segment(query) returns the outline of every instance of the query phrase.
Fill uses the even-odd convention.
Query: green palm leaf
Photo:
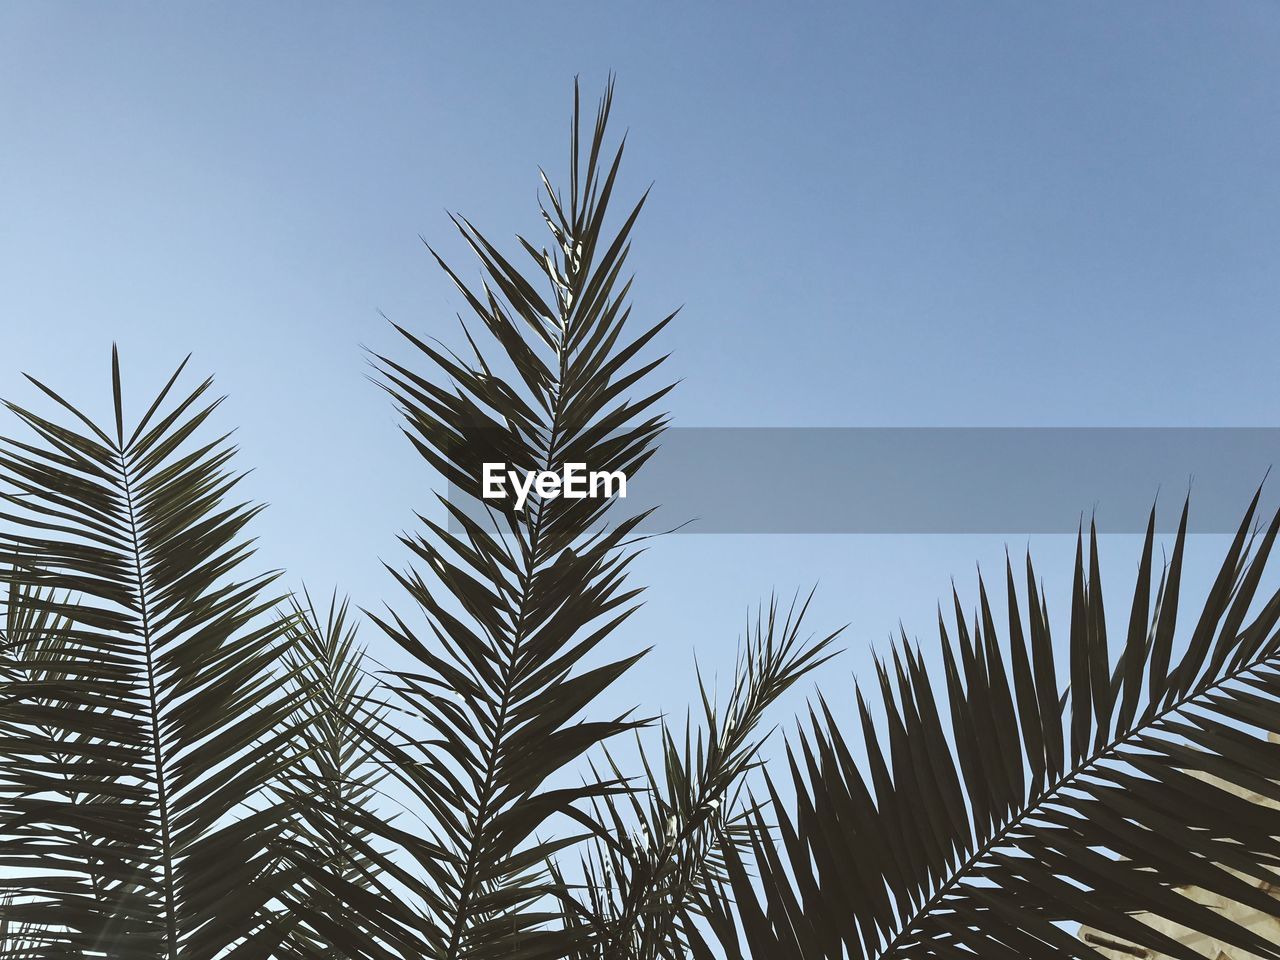
[[[795,802],[771,787],[776,834],[757,816],[752,858],[731,858],[731,886],[708,898],[727,955],[778,958],[1097,957],[1071,926],[1089,924],[1094,940],[1189,960],[1201,955],[1138,916],[1164,918],[1258,957],[1280,957],[1280,947],[1187,893],[1191,886],[1270,916],[1280,916],[1280,902],[1266,892],[1280,868],[1280,812],[1241,795],[1242,791],[1280,800],[1275,778],[1280,747],[1267,736],[1280,730],[1280,593],[1260,593],[1263,572],[1280,526],[1280,514],[1263,530],[1254,528],[1255,498],[1194,621],[1179,616],[1187,522],[1185,509],[1171,559],[1159,578],[1153,573],[1154,511],[1118,656],[1111,657],[1095,533],[1077,549],[1065,683],[1058,678],[1048,611],[1028,558],[1025,605],[1009,565],[1006,640],[1001,644],[985,585],[970,623],[956,597],[953,629],[940,622],[943,678],[931,679],[919,650],[904,639],[876,672],[881,720],[858,689],[853,710],[866,756],[860,763],[837,721],[851,708],[822,705],[789,755]]]
[[[604,155],[611,89],[585,135],[575,91],[568,195],[558,195],[544,175],[544,216],[553,242],[549,250],[521,238],[522,271],[463,218],[453,220],[480,263],[485,281],[473,290],[440,260],[487,335],[494,355],[485,357],[467,330],[469,360],[400,331],[436,371],[428,377],[389,357],[377,358],[384,383],[404,413],[406,436],[456,491],[443,501],[449,525],[422,518],[427,532],[402,538],[423,570],[392,571],[415,602],[425,629],[392,612],[374,617],[415,664],[388,677],[404,727],[381,746],[401,790],[413,799],[435,830],[425,838],[406,832],[395,837],[416,867],[400,877],[424,908],[423,955],[442,958],[563,957],[574,935],[549,925],[556,914],[542,903],[556,889],[543,864],[574,837],[538,839],[535,834],[557,814],[585,820],[580,803],[621,788],[618,784],[548,785],[549,778],[595,745],[636,725],[625,715],[578,721],[579,714],[635,660],[634,656],[586,669],[579,665],[635,608],[636,590],[625,585],[638,515],[612,522],[610,500],[532,497],[526,509],[492,501],[478,514],[463,507],[466,497],[479,498],[484,462],[559,472],[567,462],[634,476],[652,452],[666,420],[651,411],[668,388],[628,396],[660,362],[635,359],[671,317],[627,340],[629,282],[621,279],[640,202],[613,228],[608,217],[622,153]]]

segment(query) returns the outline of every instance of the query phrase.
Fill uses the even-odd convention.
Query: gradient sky
[[[1272,2],[1132,1],[1127,3],[627,4],[5,3],[0,9],[0,396],[35,401],[19,372],[31,371],[106,418],[111,342],[119,342],[135,412],[185,353],[230,396],[221,423],[237,425],[248,494],[272,505],[256,525],[262,562],[321,593],[336,587],[367,607],[400,599],[378,561],[403,562],[394,535],[431,504],[433,477],[400,436],[389,400],[370,383],[361,345],[406,356],[382,316],[456,343],[459,298],[429,260],[420,233],[474,277],[444,211],[462,211],[495,239],[538,229],[536,165],[562,170],[572,76],[592,95],[617,71],[616,121],[630,130],[625,190],[657,184],[635,239],[636,307],[642,318],[685,304],[664,342],[680,384],[669,405],[678,425],[1277,425],[1280,276],[1280,7]],[[653,592],[610,651],[656,648],[614,692],[615,705],[682,712],[692,693],[692,650],[707,671],[727,670],[749,604],[820,581],[814,629],[850,622],[849,651],[821,680],[837,701],[899,622],[926,641],[952,575],[971,598],[976,562],[997,573],[1005,544],[1022,551],[1026,537],[680,536],[655,543],[636,571]],[[1035,539],[1058,613],[1069,581],[1070,538]],[[1131,537],[1107,541],[1118,596],[1138,555]],[[1200,536],[1189,574],[1202,576],[1219,540]],[[1095,502],[1082,474],[1080,509]]]

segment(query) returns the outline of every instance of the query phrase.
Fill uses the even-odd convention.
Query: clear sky
[[[257,524],[262,562],[323,593],[336,586],[364,605],[402,601],[378,561],[403,562],[394,535],[430,504],[434,479],[400,436],[388,399],[370,383],[362,346],[403,352],[382,316],[454,343],[458,297],[428,259],[420,233],[471,272],[444,212],[461,210],[495,239],[537,229],[536,164],[562,168],[572,76],[592,95],[617,71],[616,121],[631,130],[625,188],[657,185],[635,239],[636,303],[642,317],[686,305],[664,340],[680,385],[669,405],[679,426],[902,425],[1278,425],[1276,358],[1280,342],[1280,7],[1272,2],[1020,2],[839,4],[3,3],[0,11],[0,396],[34,400],[19,372],[31,371],[106,418],[111,343],[118,340],[135,404],[186,354],[231,397],[221,422],[237,425],[248,494],[272,504]],[[975,563],[992,569],[1020,536],[687,536],[657,542],[636,571],[653,593],[612,650],[657,647],[617,690],[616,703],[682,712],[692,693],[692,649],[705,667],[728,669],[747,606],[770,592],[820,584],[814,628],[851,622],[847,653],[821,680],[837,696],[899,622],[926,641],[952,574],[971,598]],[[1064,537],[1035,539],[1061,614],[1071,546]],[[1137,546],[1112,538],[1112,596],[1126,590]],[[1207,562],[1219,545],[1207,536],[1195,544]],[[1080,510],[1096,500],[1081,475]]]

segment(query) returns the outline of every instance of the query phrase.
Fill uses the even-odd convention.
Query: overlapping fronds
[[[39,929],[13,918],[12,914],[13,898],[0,898],[0,960],[41,960],[48,955],[48,942]]]
[[[75,726],[58,723],[62,687],[77,683],[79,675],[70,624],[49,591],[33,587],[10,566],[4,569],[4,617],[0,643],[0,802],[0,815],[11,834],[2,837],[6,858],[0,870],[38,859],[51,876],[66,870],[88,881],[87,888],[61,901],[40,894],[38,887],[10,883],[0,903],[0,923],[4,931],[2,956],[26,957],[64,950],[67,935],[77,929],[96,928],[104,921],[95,893],[102,889],[112,856],[106,843],[95,847],[89,829],[75,818],[76,807],[89,813],[104,812],[112,797],[97,790],[95,780],[74,760],[94,728],[91,716]],[[50,798],[50,785],[54,793],[72,802],[71,816],[52,823],[40,817]],[[34,803],[23,795],[37,781],[46,788]],[[23,826],[35,811],[35,830]]]
[[[288,721],[295,731],[298,746],[292,762],[271,782],[271,800],[296,812],[296,824],[286,835],[287,862],[296,866],[296,886],[281,896],[281,906],[294,920],[292,932],[278,954],[283,957],[334,959],[366,955],[381,956],[388,929],[395,930],[393,915],[399,911],[412,927],[412,915],[400,908],[395,891],[381,881],[374,836],[379,814],[379,785],[385,775],[378,760],[376,741],[366,731],[386,729],[386,709],[380,701],[377,683],[366,669],[364,648],[357,646],[357,627],[350,617],[348,603],[332,598],[322,617],[307,593],[292,599],[282,613],[288,644],[280,661],[290,679],[295,711]]]
[[[811,596],[781,612],[775,597],[747,628],[725,706],[717,705],[714,691],[700,676],[701,724],[687,717],[682,737],[664,723],[661,727],[661,766],[652,764],[638,737],[644,790],[597,800],[592,806],[601,827],[590,857],[581,860],[583,894],[566,917],[566,923],[591,927],[591,945],[577,956],[605,960],[651,960],[687,957],[701,939],[703,889],[726,882],[724,847],[749,842],[748,820],[756,808],[744,791],[747,773],[759,764],[759,750],[769,731],[760,729],[768,708],[795,682],[827,660],[838,631],[815,640],[802,635],[802,624]],[[610,773],[620,781],[628,776],[606,749]]]
[[[252,547],[243,531],[258,509],[234,500],[233,450],[224,437],[203,438],[203,428],[219,401],[208,399],[209,381],[176,395],[181,366],[135,424],[126,417],[118,358],[113,352],[111,420],[104,426],[34,380],[61,415],[49,418],[8,403],[32,438],[4,440],[0,456],[0,510],[8,587],[0,793],[0,882],[12,897],[4,917],[56,938],[50,955],[138,960],[267,955],[292,921],[269,921],[264,908],[283,879],[272,844],[289,818],[282,804],[249,809],[297,748],[290,718],[297,706],[276,663],[285,644],[268,590],[275,575],[243,572]]]
[[[465,302],[461,354],[399,328],[413,359],[374,358],[414,447],[450,488],[439,515],[402,537],[411,565],[390,571],[412,602],[370,614],[400,657],[374,681],[366,673],[346,605],[276,596],[273,573],[248,573],[254,506],[240,502],[227,436],[204,436],[216,406],[208,381],[179,391],[184,363],[136,421],[127,416],[117,356],[105,424],[34,380],[53,415],[8,403],[22,436],[0,440],[0,960],[743,960],[1033,960],[1121,953],[1201,960],[1162,920],[1252,956],[1280,960],[1280,946],[1211,904],[1215,896],[1269,918],[1280,911],[1280,595],[1265,577],[1280,518],[1259,524],[1255,497],[1202,604],[1182,615],[1188,510],[1162,566],[1151,515],[1122,639],[1109,636],[1096,531],[1078,541],[1069,615],[1059,628],[1028,557],[1023,581],[1007,563],[1004,615],[998,618],[981,578],[972,617],[955,594],[935,658],[903,635],[876,669],[873,693],[818,700],[786,751],[787,778],[760,776],[762,803],[750,789],[770,705],[826,658],[836,635],[801,637],[807,603],[761,611],[749,628],[723,708],[708,685],[682,731],[659,725],[660,750],[646,753],[640,718],[595,703],[639,656],[621,656],[606,643],[639,606],[629,575],[645,519],[607,495],[485,498],[486,464],[505,474],[623,473],[633,485],[666,425],[650,344],[672,317],[631,330],[626,257],[643,201],[611,215],[623,147],[606,149],[611,87],[591,123],[575,96],[566,191],[542,176],[547,246],[521,238],[513,262],[463,217],[453,221],[481,268],[474,286],[437,258]],[[638,734],[640,768],[629,772],[607,743],[625,731]]]
[[[585,132],[575,92],[568,190],[562,197],[544,174],[544,216],[552,241],[548,249],[522,238],[518,267],[462,217],[453,222],[479,261],[484,280],[472,289],[440,260],[487,337],[483,351],[463,322],[470,354],[465,358],[400,330],[432,370],[424,374],[390,357],[376,358],[383,382],[403,412],[405,434],[453,489],[443,502],[448,522],[423,519],[424,532],[403,537],[417,568],[393,572],[417,605],[415,614],[382,613],[375,618],[415,664],[388,677],[396,696],[398,735],[382,744],[401,791],[414,798],[435,830],[426,838],[405,830],[396,838],[416,864],[399,878],[421,900],[429,924],[421,955],[441,958],[564,957],[575,933],[554,927],[554,885],[543,866],[581,830],[551,841],[537,835],[556,814],[583,819],[582,802],[620,788],[614,783],[558,784],[555,774],[598,743],[636,725],[627,715],[580,716],[636,658],[599,657],[599,645],[634,611],[637,591],[625,583],[641,516],[615,517],[621,508],[604,495],[579,499],[533,495],[521,510],[513,498],[481,503],[483,463],[502,463],[510,470],[562,472],[567,463],[634,477],[652,452],[666,420],[653,410],[668,388],[646,389],[645,382],[661,359],[638,359],[670,317],[628,337],[630,279],[623,279],[631,233],[643,199],[611,226],[610,209],[623,150],[605,152],[611,89]],[[594,651],[603,663],[584,667]]]
[[[1260,957],[1280,957],[1279,946],[1175,888],[1195,887],[1270,916],[1280,916],[1280,902],[1265,891],[1280,870],[1280,813],[1240,794],[1279,799],[1280,746],[1267,738],[1280,730],[1280,595],[1259,590],[1280,520],[1255,529],[1256,497],[1203,604],[1190,621],[1180,613],[1187,510],[1166,568],[1156,575],[1153,510],[1123,641],[1111,656],[1095,533],[1077,549],[1063,676],[1055,659],[1051,617],[1028,558],[1024,602],[1009,565],[1006,637],[1002,644],[984,585],[969,626],[957,596],[952,631],[940,620],[943,678],[930,679],[921,650],[903,639],[878,671],[877,710],[857,690],[853,720],[862,730],[863,761],[839,725],[850,709],[824,703],[790,755],[795,803],[773,794],[774,841],[759,816],[752,861],[731,863],[735,910],[750,956],[776,958],[1022,958],[1097,957],[1073,932],[1083,921],[1101,938],[1173,958],[1194,960],[1200,955],[1133,914],[1164,918]],[[730,956],[742,956],[724,899],[717,925]]]

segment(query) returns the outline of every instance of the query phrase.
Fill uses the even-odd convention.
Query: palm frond
[[[92,716],[73,726],[59,723],[62,690],[81,684],[69,619],[56,611],[59,605],[50,591],[32,587],[9,566],[4,569],[3,629],[0,633],[0,837],[5,894],[0,900],[5,946],[14,956],[71,955],[70,937],[78,930],[97,928],[104,922],[99,896],[115,863],[108,844],[96,844],[86,822],[116,798],[100,790],[84,764],[75,762],[95,727]],[[31,862],[37,854],[51,883],[63,886],[64,898],[49,897],[14,871]],[[65,819],[46,818],[51,792],[67,802]],[[46,788],[32,796],[31,785],[37,781]],[[69,877],[86,882],[81,886],[66,887]]]
[[[296,708],[277,663],[287,641],[271,611],[279,598],[268,593],[276,575],[243,572],[253,548],[243,532],[259,508],[233,499],[239,476],[231,467],[233,449],[223,437],[202,438],[203,428],[220,401],[207,398],[211,380],[175,395],[185,361],[136,423],[127,423],[118,357],[113,351],[111,421],[102,426],[43,384],[32,380],[61,415],[50,419],[12,403],[6,404],[35,437],[5,440],[0,455],[0,520],[4,523],[10,607],[46,636],[17,654],[28,681],[8,690],[0,783],[0,863],[18,877],[5,883],[39,928],[65,930],[64,943],[79,956],[177,959],[261,954],[289,932],[264,909],[283,881],[273,844],[290,816],[281,805],[250,813],[246,803],[261,796],[295,749],[290,718]]]
[[[46,960],[59,954],[60,948],[55,946],[51,949],[44,932],[37,927],[13,918],[14,901],[12,897],[1,897],[0,902],[0,960]],[[61,950],[61,956],[74,955]]]
[[[1280,869],[1280,812],[1241,793],[1280,800],[1276,774],[1280,745],[1268,738],[1280,730],[1280,595],[1259,590],[1280,521],[1255,529],[1255,497],[1189,630],[1180,611],[1187,523],[1185,507],[1168,568],[1155,572],[1153,510],[1122,645],[1111,655],[1095,531],[1077,545],[1064,681],[1059,679],[1048,608],[1028,557],[1025,602],[1019,598],[1012,563],[1007,567],[1007,638],[1001,643],[985,586],[980,581],[977,611],[968,623],[957,595],[953,629],[939,617],[943,678],[931,679],[922,652],[903,637],[875,677],[883,725],[858,688],[853,720],[862,730],[863,761],[838,724],[848,709],[820,704],[789,756],[794,804],[770,784],[775,831],[757,815],[752,858],[730,857],[731,884],[718,901],[716,925],[728,955],[777,958],[1005,958],[1098,957],[1071,927],[1088,923],[1095,940],[1190,960],[1201,954],[1135,915],[1166,919],[1256,957],[1280,957],[1280,947],[1186,891],[1191,887],[1275,918],[1280,902],[1266,892]]]
[[[614,659],[587,669],[580,664],[633,612],[638,591],[626,585],[639,515],[612,522],[612,500],[533,496],[523,510],[511,499],[468,510],[465,502],[481,504],[483,463],[506,463],[510,469],[561,471],[567,463],[634,476],[653,451],[666,419],[652,410],[669,388],[643,391],[642,382],[661,361],[635,359],[671,317],[627,340],[629,281],[620,280],[642,200],[613,228],[609,215],[623,149],[605,154],[611,88],[586,132],[575,89],[568,191],[562,197],[544,176],[544,217],[553,241],[549,249],[520,238],[525,270],[512,263],[463,217],[453,221],[478,260],[485,279],[472,290],[437,256],[489,338],[491,356],[485,356],[463,324],[470,354],[467,359],[399,330],[435,371],[426,376],[389,357],[376,358],[383,382],[405,415],[404,432],[421,454],[455,490],[444,502],[448,525],[421,517],[426,532],[402,537],[422,568],[393,572],[426,621],[425,630],[390,610],[374,618],[415,664],[388,677],[401,715],[419,719],[380,744],[395,778],[435,827],[432,836],[397,835],[417,870],[402,877],[421,900],[428,923],[421,952],[435,958],[564,957],[570,933],[547,925],[554,916],[539,904],[554,888],[542,865],[573,838],[533,839],[554,815],[583,819],[580,803],[621,787],[606,782],[564,787],[547,785],[552,776],[591,748],[637,723],[626,715],[576,719],[636,658]]]
[[[385,777],[370,730],[386,730],[386,708],[378,699],[378,685],[366,668],[364,648],[357,646],[357,629],[346,602],[332,598],[322,617],[306,592],[291,599],[280,615],[288,643],[280,661],[289,677],[296,712],[286,721],[294,729],[298,748],[290,763],[270,785],[272,801],[296,812],[295,824],[286,834],[287,860],[297,866],[295,888],[280,896],[282,911],[294,919],[291,934],[278,953],[284,958],[333,960],[366,955],[378,956],[397,909],[396,894],[381,881],[378,863],[383,853],[374,846],[380,784]]]
[[[769,732],[759,729],[770,706],[802,677],[831,658],[828,649],[842,630],[814,640],[801,634],[811,595],[782,612],[775,597],[748,625],[725,706],[718,706],[714,690],[700,677],[701,725],[688,718],[682,737],[664,723],[661,729],[661,765],[655,769],[638,737],[639,755],[644,774],[642,791],[597,799],[593,805],[600,828],[590,857],[581,861],[584,894],[566,914],[566,923],[592,929],[591,945],[578,956],[606,960],[651,960],[686,957],[701,935],[703,889],[725,883],[725,847],[749,843],[748,820],[755,808],[743,792],[747,774],[759,764],[759,750]],[[605,748],[611,776],[621,781],[629,778]]]

